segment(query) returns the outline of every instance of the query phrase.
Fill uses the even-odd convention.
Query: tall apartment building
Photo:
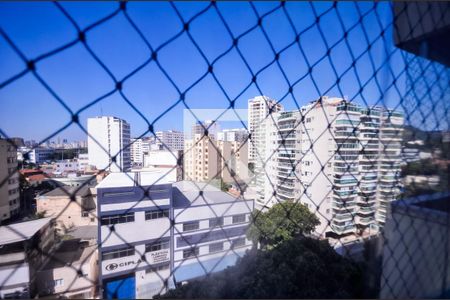
[[[169,150],[174,151],[183,150],[184,146],[184,133],[179,131],[169,130],[167,131],[158,131],[155,133],[156,137],[155,143],[159,146],[159,149],[164,150]]]
[[[196,134],[193,139],[185,140],[185,151],[183,156],[184,160],[184,173],[185,179],[202,182],[217,178],[221,178],[224,181],[230,183],[235,182],[235,180],[247,181],[248,177],[248,161],[247,152],[248,154],[247,142],[240,142],[216,141],[215,139],[207,137],[202,134]]]
[[[248,167],[248,142],[244,140],[242,141],[222,141],[217,141],[217,146],[220,152],[221,157],[218,158],[218,166],[221,178],[224,182],[228,183],[243,182],[248,183],[249,176]]]
[[[101,116],[103,117],[88,118],[87,122],[88,132],[88,144],[89,164],[96,167],[98,169],[106,169],[112,172],[119,172],[129,170],[131,166],[130,151],[130,125],[124,120],[115,117]],[[113,160],[115,157],[115,163]]]
[[[131,138],[130,141],[130,152],[131,164],[134,166],[142,166],[143,164],[143,140],[139,138]]]
[[[164,177],[164,172],[122,173],[111,173],[97,187],[99,214],[99,279],[103,298],[150,298],[157,294],[162,293],[179,283],[222,270],[236,262],[252,244],[245,236],[250,220],[250,214],[253,209],[253,201],[236,198],[205,183],[182,181],[176,183]],[[198,197],[201,190],[204,197]]]
[[[263,199],[265,195],[264,189],[266,176],[264,167],[266,155],[266,120],[272,120],[271,114],[278,112],[283,110],[283,106],[267,96],[257,96],[257,97],[250,99],[248,103],[248,127],[250,136],[248,142],[248,157],[249,163],[253,163],[254,168],[253,172],[254,172],[253,184],[257,187],[257,191],[259,199]]]
[[[219,153],[217,150],[215,140],[197,132],[192,139],[185,140],[185,148],[183,157],[184,161],[184,175],[186,180],[199,181],[207,181],[220,175],[218,167],[219,159]]]
[[[293,111],[291,112],[278,112],[272,114],[273,118],[266,119],[266,155],[265,160],[268,162],[263,170],[266,175],[264,186],[256,186],[256,190],[259,196],[257,200],[260,205],[269,207],[281,201],[298,199],[302,190],[300,180],[301,138],[300,111]]]
[[[17,158],[17,150],[11,143],[4,139],[0,139],[0,211],[0,223],[5,220],[9,219],[19,213],[20,207],[19,173],[17,169],[18,165]]]
[[[265,191],[263,201],[269,207],[278,201],[290,199],[298,199],[317,215],[321,223],[316,229],[318,235],[333,233],[339,235],[354,233],[367,228],[377,228],[384,225],[390,202],[396,200],[400,192],[399,188],[401,139],[403,128],[403,117],[401,113],[380,107],[366,108],[346,101],[340,98],[323,98],[302,107],[300,111],[278,113],[274,115],[275,122],[266,120],[267,131],[266,138],[267,149],[266,158],[268,162],[266,166]]]

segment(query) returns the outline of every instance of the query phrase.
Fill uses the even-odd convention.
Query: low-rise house
[[[39,219],[0,227],[0,298],[33,298],[37,290],[36,277],[36,273],[49,259],[55,245],[54,224],[52,218],[43,218]]]
[[[36,205],[37,213],[45,214],[45,216],[50,216],[54,218],[56,222],[56,228],[60,234],[65,234],[70,229],[74,227],[90,225],[97,225],[96,199],[94,189],[86,185],[87,186],[77,187],[65,186],[59,187],[36,198]]]
[[[67,298],[94,298],[97,292],[98,266],[97,235],[97,226],[82,226],[70,232],[71,239],[63,241],[55,252],[53,252],[49,261],[37,274],[37,285],[39,288],[38,293],[40,297],[49,295]]]

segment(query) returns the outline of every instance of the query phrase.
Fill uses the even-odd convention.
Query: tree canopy
[[[310,234],[320,222],[316,216],[304,205],[293,201],[286,201],[284,202],[278,203],[265,212],[256,211],[252,215],[252,224],[247,233],[248,238],[256,244],[258,241],[263,248],[269,246],[269,247],[276,246],[280,243],[305,234]]]
[[[363,291],[362,270],[357,264],[337,254],[327,241],[303,237],[304,238],[291,239],[281,243],[276,247],[269,250],[251,250],[233,266],[204,278],[192,281],[165,294],[160,298],[354,298],[361,297]]]

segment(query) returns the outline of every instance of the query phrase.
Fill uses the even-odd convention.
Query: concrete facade
[[[0,227],[0,245],[2,245],[0,252],[0,260],[2,264],[0,268],[0,298],[33,298],[37,292],[39,287],[36,282],[36,271],[48,261],[48,257],[42,253],[51,253],[55,243],[54,238],[54,233],[53,222],[51,218],[39,219]]]
[[[92,298],[96,297],[98,288],[98,259],[97,240],[90,238],[76,238],[63,241],[53,253],[50,259],[37,273],[37,277],[36,284],[38,288],[39,297],[43,297],[48,296],[52,297],[75,298]],[[98,226],[91,226],[96,232]]]
[[[382,227],[388,212],[389,203],[396,200],[400,192],[401,137],[403,130],[403,116],[398,112],[379,107],[367,108],[348,102],[340,98],[323,97],[302,107],[300,111],[276,113],[266,120],[266,168],[262,171],[266,186],[256,185],[260,205],[269,207],[277,202],[289,199],[300,199],[319,219],[321,224],[316,228],[316,235],[324,236],[330,233],[340,235],[355,233],[361,230]]]
[[[384,230],[384,236],[382,270],[380,281],[380,292],[379,297],[383,299],[404,298],[450,298],[450,263],[448,258],[450,249],[450,215],[450,196],[448,192],[421,196],[402,200],[392,204],[392,213],[388,216]]]
[[[118,172],[127,171],[131,169],[130,148],[130,125],[124,120],[114,117],[103,117],[88,118],[87,122],[88,136],[88,146],[89,164],[96,167],[99,171],[105,169],[112,172]],[[115,163],[113,160],[115,157]]]
[[[248,157],[249,163],[252,163],[254,167],[254,177],[251,183],[259,188],[257,190],[259,200],[263,198],[265,194],[264,190],[266,177],[264,167],[266,156],[267,143],[266,142],[266,120],[272,119],[271,113],[272,114],[283,110],[283,106],[267,96],[259,96],[248,100],[248,126],[250,137],[248,143]]]
[[[161,172],[110,174],[97,186],[100,222],[99,226],[100,260],[100,281],[103,291],[103,297],[113,297],[150,298],[171,288],[178,282],[189,280],[203,275],[201,263],[211,272],[218,271],[234,263],[251,245],[245,238],[245,229],[249,221],[249,215],[253,209],[253,202],[234,198],[230,195],[205,184],[182,181],[176,183],[165,180]],[[234,251],[228,252],[230,245],[225,243],[239,238]],[[203,190],[203,198],[197,201],[200,190]],[[218,266],[216,262],[224,255],[225,259]],[[109,231],[114,224],[114,233]],[[224,219],[218,220],[218,215]]]
[[[183,150],[184,148],[184,133],[179,131],[172,130],[168,130],[166,131],[157,131],[155,134],[156,137],[155,142],[159,149],[163,150],[176,151]]]
[[[76,187],[59,187],[36,198],[36,211],[39,213],[45,213],[45,216],[53,217],[55,221],[55,226],[60,234],[66,234],[71,229],[78,226],[97,225],[97,209],[95,191],[93,195],[90,186],[84,186],[80,188]],[[72,197],[76,201],[71,201]]]
[[[18,171],[17,152],[16,148],[6,140],[0,139],[0,181],[5,181],[0,186],[0,225],[5,220],[7,220],[19,213],[20,207],[19,173]]]

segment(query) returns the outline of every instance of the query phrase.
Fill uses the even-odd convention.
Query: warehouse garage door
[[[115,278],[116,279],[108,280],[105,284],[105,294],[104,298],[109,299],[135,299],[135,292],[136,288],[135,279],[134,275],[130,277],[123,277],[119,279]]]

